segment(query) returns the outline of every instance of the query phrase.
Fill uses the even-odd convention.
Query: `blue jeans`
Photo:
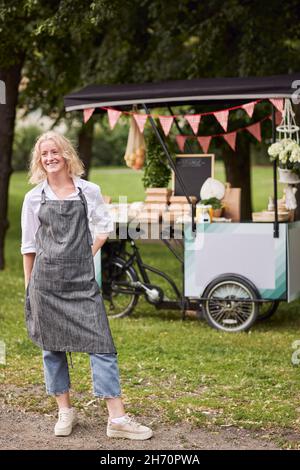
[[[104,398],[111,398],[120,397],[121,395],[119,376],[119,372],[116,354],[112,353],[113,354],[90,354],[90,362],[92,374],[94,396]],[[59,395],[68,392],[70,388],[70,381],[69,370],[66,353],[64,352],[43,351],[44,375],[45,375],[46,391],[48,395]]]

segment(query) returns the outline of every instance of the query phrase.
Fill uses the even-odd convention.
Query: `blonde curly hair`
[[[69,176],[82,176],[85,172],[84,165],[71,142],[65,137],[57,132],[53,131],[48,131],[39,136],[33,148],[30,161],[28,177],[29,177],[29,183],[33,184],[37,184],[43,181],[47,178],[47,174],[41,162],[41,152],[40,147],[42,143],[48,140],[52,140],[61,152],[63,157],[66,161]]]

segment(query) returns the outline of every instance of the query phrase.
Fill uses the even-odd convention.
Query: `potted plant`
[[[278,159],[279,169],[278,167],[279,175],[279,181],[283,183],[292,184],[300,183],[300,147],[298,143],[294,140],[290,138],[286,138],[272,144],[268,149],[268,153],[271,161]]]
[[[212,198],[206,199],[201,200],[201,205],[204,205],[211,206],[212,210],[212,216],[215,217],[221,217],[223,208],[223,206],[222,201],[215,197]]]
[[[146,158],[144,167],[143,182],[146,193],[146,197],[145,202],[147,210],[153,212],[160,217],[164,211],[166,211],[170,196],[172,191],[168,187],[169,179],[170,181],[171,171],[168,165],[166,157],[154,133],[151,133],[146,140]]]
[[[142,179],[145,189],[150,188],[167,188],[171,175],[171,171],[168,165],[166,157],[164,152],[154,133],[151,133],[148,137],[146,141],[146,151],[147,155],[144,167],[144,174]]]

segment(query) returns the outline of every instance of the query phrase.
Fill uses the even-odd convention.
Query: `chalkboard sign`
[[[188,196],[197,196],[197,202],[200,198],[200,191],[203,184],[207,178],[214,177],[214,154],[181,154],[176,156],[175,164],[176,168],[180,174],[185,186]],[[172,178],[172,188],[174,191],[174,195],[179,196],[184,196],[184,192],[176,176],[173,171]]]

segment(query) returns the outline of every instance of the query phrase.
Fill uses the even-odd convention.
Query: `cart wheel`
[[[103,298],[108,318],[121,318],[130,315],[134,309],[140,296],[134,293],[134,287],[131,287],[131,284],[139,280],[135,270],[131,267],[128,267],[124,270],[123,268],[126,262],[126,261],[120,258],[114,258],[110,263],[110,265],[105,267],[102,272],[103,272],[102,284]]]
[[[259,309],[259,313],[257,319],[259,321],[263,321],[268,319],[273,315],[275,314],[279,305],[280,301],[276,300],[275,301],[265,302],[260,305]]]
[[[205,290],[203,297],[209,299],[203,302],[205,316],[210,326],[223,331],[232,332],[246,331],[251,328],[257,317],[259,309],[258,305],[255,301],[258,297],[258,292],[254,285],[248,280],[240,276],[228,274],[220,277],[211,282]]]

